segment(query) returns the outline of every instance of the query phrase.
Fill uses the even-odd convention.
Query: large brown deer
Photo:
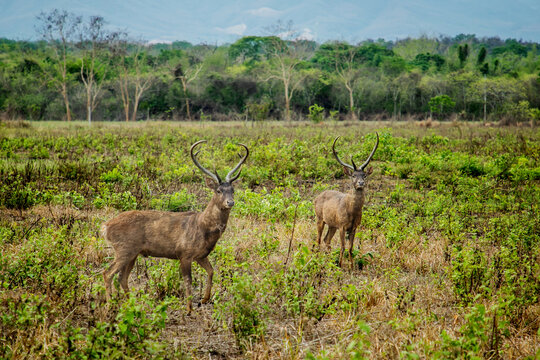
[[[200,140],[192,145],[190,151],[191,157],[195,165],[207,176],[206,183],[215,193],[204,211],[200,212],[189,211],[180,213],[160,211],[132,211],[124,212],[102,225],[101,231],[103,237],[111,243],[115,252],[115,258],[110,267],[103,272],[107,298],[110,299],[112,279],[115,274],[119,273],[119,280],[124,291],[128,293],[128,278],[138,255],[176,259],[180,260],[180,267],[184,281],[187,298],[187,312],[191,312],[192,277],[191,272],[192,262],[196,261],[207,273],[207,283],[202,303],[206,303],[210,299],[213,274],[213,268],[207,257],[214,247],[226,228],[230,212],[234,204],[233,196],[234,192],[232,184],[240,175],[240,167],[246,160],[249,154],[249,149],[244,144],[238,144],[245,148],[246,153],[239,162],[226,176],[223,182],[217,173],[213,173],[202,166],[197,159],[198,152],[194,153],[194,149],[206,140]]]
[[[352,165],[347,164],[342,161],[337,154],[335,147],[336,142],[339,138],[339,136],[335,138],[332,148],[335,158],[343,167],[345,174],[351,178],[352,182],[352,189],[347,193],[332,190],[328,190],[323,192],[315,198],[314,203],[315,211],[317,218],[317,228],[318,234],[317,241],[320,249],[321,244],[321,239],[325,224],[329,227],[324,240],[329,249],[331,240],[337,230],[340,230],[341,249],[339,260],[339,266],[342,267],[346,233],[348,233],[349,247],[349,255],[352,269],[353,265],[353,259],[352,252],[356,230],[361,221],[364,201],[364,192],[367,176],[372,173],[372,167],[366,168],[377,149],[379,142],[379,137],[377,132],[377,140],[373,149],[367,159],[361,166],[357,167],[351,155],[351,161]]]

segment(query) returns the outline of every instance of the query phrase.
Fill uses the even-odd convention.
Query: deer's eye
[[[218,189],[219,190],[216,190],[217,195],[218,194],[221,194],[222,192],[222,191]]]

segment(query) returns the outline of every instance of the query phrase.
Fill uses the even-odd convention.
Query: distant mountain
[[[102,15],[112,28],[126,29],[132,36],[155,42],[185,40],[195,43],[216,43],[231,42],[243,35],[259,35],[267,33],[266,28],[280,20],[286,21],[291,20],[303,37],[321,42],[331,39],[353,41],[382,38],[392,40],[411,36],[416,37],[421,35],[436,36],[443,34],[451,36],[462,33],[536,41],[540,41],[540,0],[520,0],[510,3],[502,0],[484,1],[387,0],[377,1],[350,1],[340,0],[330,1],[314,0],[282,1],[241,0],[233,1],[206,0],[192,1],[162,0],[158,1],[142,0],[96,0],[90,1],[72,0],[0,0],[0,37],[21,40],[36,39],[36,16],[42,11],[48,11],[55,8],[62,9],[84,16]]]

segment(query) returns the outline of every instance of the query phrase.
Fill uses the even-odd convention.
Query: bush
[[[139,297],[131,295],[122,305],[119,310],[114,323],[102,322],[97,323],[95,327],[91,328],[85,338],[83,344],[79,350],[87,359],[120,358],[145,358],[162,357],[166,355],[164,344],[158,341],[158,337],[165,326],[167,315],[166,311],[171,301],[166,301],[156,304],[146,295]]]
[[[157,199],[152,199],[150,202],[150,207],[157,210],[162,210],[166,211],[179,212],[194,210],[197,208],[197,198],[194,194],[190,194],[187,189],[183,189],[179,192],[176,192],[172,194],[168,195],[164,195]]]
[[[237,271],[233,274],[231,283],[229,287],[231,299],[222,302],[218,299],[215,306],[214,315],[218,320],[223,322],[232,330],[239,345],[244,348],[248,342],[259,339],[264,334],[265,326],[262,316],[263,314],[261,306],[257,301],[258,295],[258,286],[248,274],[243,274]],[[232,318],[228,324],[228,317],[229,313]]]
[[[24,184],[19,180],[15,180],[14,182],[1,185],[0,190],[0,203],[9,209],[23,210],[27,209],[31,207],[37,202],[39,193],[31,188],[30,186]]]
[[[316,104],[314,104],[309,107],[309,113],[308,117],[311,121],[315,123],[319,123],[323,121],[324,119],[324,107],[320,106]]]

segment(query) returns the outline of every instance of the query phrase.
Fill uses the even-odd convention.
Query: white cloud
[[[148,41],[149,46],[150,45],[159,44],[172,44],[172,41],[168,40],[156,39],[155,39]]]
[[[300,32],[292,30],[291,31],[283,32],[277,34],[278,37],[284,40],[314,40],[315,36],[312,31],[312,30],[308,28],[305,28]]]
[[[243,35],[247,28],[247,25],[243,23],[236,25],[225,28],[216,27],[216,29],[227,34],[236,35]]]
[[[314,40],[315,37],[311,29],[307,28],[304,28],[302,32],[298,37],[298,39],[305,40]]]
[[[251,15],[263,17],[273,17],[281,14],[281,11],[266,7],[260,7],[262,8],[247,10],[246,12]]]

